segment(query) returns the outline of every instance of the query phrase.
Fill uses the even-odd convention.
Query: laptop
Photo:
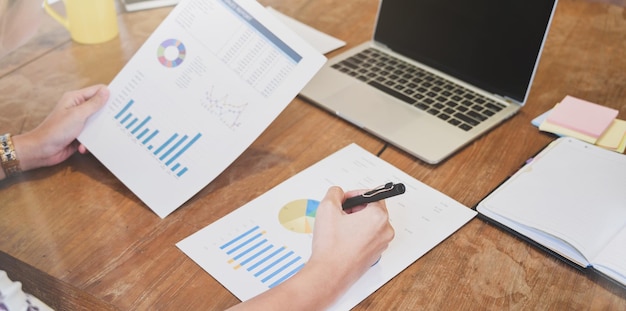
[[[525,104],[558,0],[535,0],[513,1],[489,0],[382,0],[379,8],[373,39],[357,46],[331,59],[301,92],[301,96],[429,164],[437,164],[513,115]]]

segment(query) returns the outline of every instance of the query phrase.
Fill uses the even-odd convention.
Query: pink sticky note
[[[550,113],[547,120],[550,123],[560,126],[594,137],[599,138],[617,116],[618,112],[617,110],[586,101],[570,96],[566,96],[559,105],[555,106]]]

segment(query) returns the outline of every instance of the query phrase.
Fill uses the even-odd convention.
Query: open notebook
[[[489,220],[555,254],[562,259],[583,269],[599,272],[626,287],[626,156],[572,138],[564,137],[556,140],[548,146],[477,205],[480,217]]]

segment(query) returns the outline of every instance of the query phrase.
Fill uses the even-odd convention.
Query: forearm
[[[17,157],[20,162],[20,167],[22,171],[30,170],[41,167],[55,165],[64,161],[77,151],[85,154],[86,148],[80,145],[76,139],[84,127],[88,118],[101,108],[108,101],[109,92],[105,85],[96,85],[65,93],[51,112],[39,126],[23,134],[13,136],[13,142]],[[6,169],[0,177],[4,179],[7,174]]]
[[[25,171],[40,167],[45,165],[42,159],[38,159],[35,155],[39,154],[36,150],[41,147],[36,144],[32,138],[30,134],[26,133],[27,134],[22,134],[11,136],[12,144],[15,151],[15,154],[19,163],[19,168],[21,171]],[[0,180],[4,179],[8,177],[4,169],[0,171]]]
[[[238,310],[271,310],[275,311],[286,310],[325,310],[335,302],[354,282],[356,277],[359,273],[351,273],[344,269],[336,269],[323,263],[317,263],[309,262],[297,273],[289,279],[277,286],[253,298],[235,306],[229,310],[233,311]]]

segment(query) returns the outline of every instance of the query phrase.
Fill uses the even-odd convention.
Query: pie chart
[[[174,39],[169,39],[162,42],[159,46],[157,50],[157,56],[160,63],[164,66],[170,68],[176,67],[182,63],[185,58],[186,54],[186,49],[184,45],[181,41]]]
[[[278,218],[281,225],[292,232],[309,234],[313,232],[314,223],[317,209],[320,202],[315,200],[307,199],[300,199],[298,200],[292,201],[283,206],[279,212]]]

